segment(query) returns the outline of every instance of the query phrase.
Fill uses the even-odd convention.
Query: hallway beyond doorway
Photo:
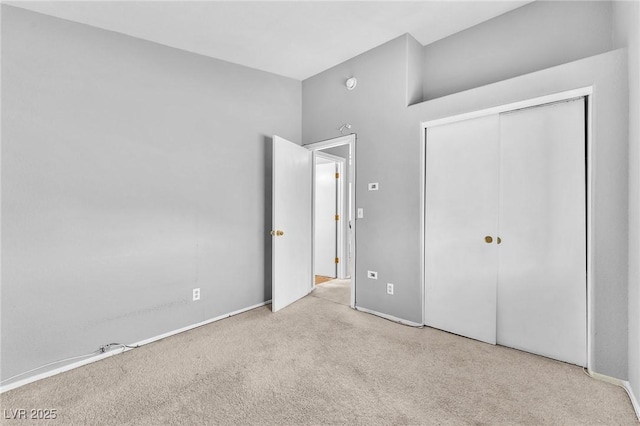
[[[332,279],[315,286],[314,290],[311,294],[312,296],[347,306],[350,306],[351,283],[351,279]]]

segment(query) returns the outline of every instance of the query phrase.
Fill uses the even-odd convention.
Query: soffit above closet
[[[386,42],[405,33],[410,33],[421,43],[425,45],[527,4],[530,0],[514,1],[427,1],[415,2],[393,1],[354,1],[350,2],[320,1],[251,2],[193,1],[10,1],[6,4],[105,29],[300,80],[305,79]]]

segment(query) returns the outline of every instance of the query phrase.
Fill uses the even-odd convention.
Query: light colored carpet
[[[351,296],[350,289],[350,280],[348,279],[342,280],[338,279],[334,279],[315,287],[311,295],[343,305],[350,306],[350,300]]]
[[[419,329],[401,325],[358,311],[315,293],[274,314],[266,307],[253,310],[3,394],[2,409],[56,409],[59,417],[54,421],[4,421],[9,424],[103,425],[151,425],[254,424],[289,425],[350,424],[373,425],[383,424],[468,425],[494,424],[563,425],[603,424],[610,425],[631,425],[637,422],[624,389],[588,378],[580,368],[507,348],[489,345],[429,328]]]

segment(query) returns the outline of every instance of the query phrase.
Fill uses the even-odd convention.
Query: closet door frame
[[[593,86],[587,86],[544,96],[528,99],[495,107],[467,112],[433,120],[421,122],[420,165],[421,169],[420,178],[420,230],[422,297],[422,324],[425,324],[426,290],[426,253],[425,249],[426,235],[426,199],[425,195],[426,183],[426,145],[427,141],[426,134],[428,128],[450,123],[527,108],[583,97],[585,98],[586,110],[586,154],[587,158],[586,167],[586,228],[587,260],[586,294],[587,304],[586,308],[587,316],[587,369],[591,371],[593,350],[592,343],[592,334],[593,330],[592,321],[592,267],[593,263],[592,236],[592,205],[593,199],[592,194],[593,174],[592,135],[592,104]]]

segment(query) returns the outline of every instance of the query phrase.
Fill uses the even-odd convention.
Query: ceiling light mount
[[[351,77],[346,80],[345,85],[348,90],[352,90],[356,87],[357,83],[357,79],[355,77]]]

